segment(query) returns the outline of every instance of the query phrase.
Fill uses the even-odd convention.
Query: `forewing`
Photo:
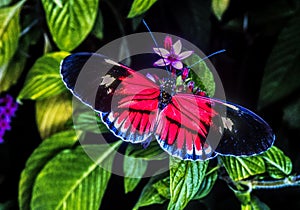
[[[69,56],[64,59],[61,65],[61,74],[65,84],[78,99],[95,110],[100,113],[103,121],[114,134],[126,141],[134,142],[141,142],[147,139],[151,133],[157,112],[159,91],[159,87],[152,81],[137,71],[135,71],[124,65],[123,65],[101,55],[92,53],[77,53]]]
[[[237,156],[248,156],[261,153],[271,147],[274,141],[274,135],[269,125],[260,117],[251,111],[241,106],[215,99],[187,94],[178,94],[172,97],[172,101],[160,114],[158,120],[158,125],[155,131],[157,139],[163,149],[167,151],[168,153],[181,159],[199,160],[203,160],[211,158],[217,154]]]
[[[226,106],[226,114],[222,113],[219,113],[218,118],[218,123],[214,123],[220,128],[223,127],[222,137],[215,151],[216,152],[223,155],[240,156],[249,156],[259,154],[265,151],[270,148],[273,144],[275,140],[275,136],[270,126],[263,119],[253,112],[246,108],[239,105],[228,102],[219,101],[215,101],[215,107],[220,106]]]

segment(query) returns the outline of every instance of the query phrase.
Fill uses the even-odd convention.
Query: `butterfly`
[[[83,52],[70,55],[62,61],[60,70],[63,81],[66,86],[72,93],[76,97],[99,114],[103,122],[110,130],[116,136],[127,142],[136,143],[146,143],[154,137],[164,151],[175,157],[185,160],[199,161],[212,158],[217,155],[248,156],[262,153],[272,146],[275,139],[275,135],[269,125],[260,117],[253,112],[239,105],[214,98],[193,94],[189,92],[176,92],[176,75],[163,68],[157,69],[149,69],[146,74],[139,70],[152,66],[145,63],[153,63],[149,56],[137,57],[135,64],[130,67],[99,54]],[[158,61],[162,65],[162,61]]]

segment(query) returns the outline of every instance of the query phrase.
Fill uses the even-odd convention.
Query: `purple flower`
[[[11,129],[10,122],[11,124],[11,119],[15,114],[16,111],[18,107],[18,104],[15,102],[14,101],[12,96],[8,95],[4,96],[6,97],[0,98],[0,143],[4,142],[3,137],[6,131]]]
[[[187,51],[181,52],[182,46],[181,41],[179,40],[172,45],[172,38],[167,36],[164,42],[164,44],[165,48],[153,48],[154,52],[162,57],[162,58],[157,61],[152,65],[157,66],[165,66],[170,65],[174,67],[175,69],[179,69],[179,70],[183,68],[183,65],[182,60],[190,56],[193,52],[194,51]]]
[[[0,130],[5,130],[3,131],[7,130],[10,130],[11,129],[10,124],[10,120],[1,120],[0,123]]]

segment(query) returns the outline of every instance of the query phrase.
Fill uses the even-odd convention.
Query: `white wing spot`
[[[112,64],[113,65],[120,66],[120,64],[110,59],[104,59],[106,63]]]
[[[231,119],[225,117],[221,117],[224,127],[225,128],[231,131],[232,131],[234,123],[233,123]]]
[[[103,79],[102,82],[101,81],[100,85],[105,85],[107,87],[111,85],[116,79],[117,78],[115,78],[110,75],[106,75],[101,78]]]

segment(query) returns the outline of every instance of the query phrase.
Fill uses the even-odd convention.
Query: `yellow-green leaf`
[[[265,166],[264,159],[260,156],[240,157],[224,156],[219,156],[225,168],[232,180],[237,181],[248,178],[248,177],[263,173],[266,171]]]
[[[66,0],[62,1],[58,0],[55,1],[43,0],[42,1],[45,12],[47,23],[51,34],[54,41],[57,45],[59,49],[66,51],[71,51],[81,44],[82,42],[87,36],[91,31],[95,22],[98,8],[98,0]]]
[[[171,195],[170,202],[168,208],[170,210],[183,210],[190,200],[192,200],[198,191],[205,176],[205,174],[209,161],[189,161],[177,160],[174,158],[170,158],[170,191]]]
[[[135,205],[133,209],[133,210],[137,210],[141,207],[150,205],[155,204],[161,204],[165,202],[168,198],[167,198],[160,194],[158,190],[157,189],[158,186],[155,186],[156,183],[161,182],[165,179],[169,179],[169,177],[160,179],[162,177],[158,176],[158,177],[155,176],[151,178],[147,184],[143,189],[138,201]],[[168,188],[170,191],[169,185]],[[164,186],[165,188],[165,185]]]
[[[37,101],[36,106],[36,115],[37,125],[42,139],[46,138],[55,133],[59,131],[61,131],[67,128],[67,124],[66,126],[67,121],[71,118],[72,114],[72,103],[68,93],[67,92],[58,95],[41,100]]]
[[[134,2],[132,4],[129,14],[127,16],[128,18],[132,18],[142,14],[146,12],[146,11],[150,9],[150,7],[158,0],[134,0]]]
[[[212,8],[214,15],[219,19],[217,20],[221,20],[224,13],[228,7],[230,2],[230,0],[212,0]]]
[[[98,210],[108,182],[110,178],[111,172],[110,172],[116,148],[121,144],[119,142],[108,148],[107,150],[107,145],[86,145],[84,150],[80,145],[74,149],[67,149],[61,152],[48,162],[38,175],[34,184],[31,203],[31,209],[81,209]],[[86,154],[85,149],[91,149],[97,151],[97,158],[95,155],[93,160]],[[100,167],[100,163],[104,168]]]
[[[25,1],[26,0],[23,0],[12,6],[8,7],[0,8],[0,67],[7,64],[10,60],[14,54],[16,50],[18,45],[18,41],[20,33],[19,15],[21,7]],[[0,72],[0,81],[3,76],[4,72]]]
[[[62,81],[60,74],[60,63],[62,59],[66,57],[70,53],[66,52],[56,52],[52,53],[49,53],[38,59],[30,70],[28,74],[26,79],[25,84],[18,97],[18,100],[26,99],[30,99],[34,100],[39,99],[43,99],[52,96],[57,95],[62,92],[66,90],[65,86]]]
[[[30,210],[30,204],[32,193],[33,186],[36,178],[39,173],[47,162],[50,160],[61,151],[65,149],[70,148],[74,145],[78,138],[73,130],[69,130],[53,135],[42,142],[34,151],[29,158],[26,163],[25,169],[22,171],[21,176],[19,183],[19,193],[18,197],[19,201],[19,208],[22,210]]]
[[[292,163],[289,157],[285,156],[283,152],[281,150],[274,146],[272,146],[268,151],[264,152],[261,156],[265,161],[265,162],[267,169],[268,174],[273,178],[278,179],[283,178],[290,174],[292,170]]]

